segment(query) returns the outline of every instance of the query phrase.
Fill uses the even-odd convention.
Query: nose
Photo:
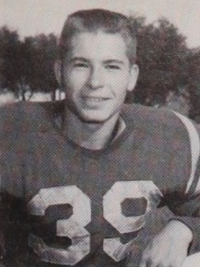
[[[96,66],[91,68],[90,73],[88,79],[88,84],[89,88],[93,89],[97,89],[103,86],[103,75],[102,71],[100,67],[96,67]]]

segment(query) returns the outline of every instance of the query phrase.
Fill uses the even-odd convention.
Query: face
[[[64,61],[62,67],[58,68],[57,75],[58,78],[62,83],[66,92],[66,103],[71,111],[76,114],[81,121],[96,123],[102,123],[114,117],[118,117],[126,96],[127,91],[133,90],[138,76],[138,69],[136,65],[130,66],[128,58],[126,54],[126,45],[123,38],[120,34],[110,34],[102,32],[96,33],[82,33],[73,37],[71,49]]]

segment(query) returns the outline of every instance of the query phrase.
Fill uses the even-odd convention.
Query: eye
[[[108,64],[110,65],[106,65],[106,69],[113,70],[119,70],[120,68],[120,66],[115,64]]]
[[[73,65],[73,67],[78,68],[88,68],[89,67],[87,63],[83,62],[75,62]]]

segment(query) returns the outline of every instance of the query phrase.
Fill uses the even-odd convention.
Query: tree
[[[11,31],[6,27],[4,27],[0,29],[0,51],[1,73],[1,88],[7,88],[12,91],[15,92],[16,88],[16,85],[20,77],[20,62],[19,60],[20,56],[19,54],[21,42],[18,35],[16,31]]]
[[[42,34],[35,37],[26,37],[22,46],[22,54],[21,58],[22,66],[23,71],[22,71],[25,82],[29,85],[31,92],[39,91],[46,92],[51,92],[56,90],[57,84],[54,75],[54,65],[57,55],[57,41],[56,37],[52,34],[46,36]]]
[[[190,117],[196,120],[200,123],[200,49],[198,49],[195,51],[192,50],[188,53],[187,58],[187,69],[186,74],[187,74],[185,78],[190,96],[191,107],[190,112]]]
[[[56,59],[57,55],[57,39],[55,35],[51,34],[47,36],[43,34],[39,35],[35,37],[27,37],[22,41],[20,40],[18,35],[16,31],[11,31],[6,27],[0,28],[0,65],[1,81],[0,88],[6,88],[14,93],[16,97],[26,101],[27,97],[27,92],[29,92],[29,97],[36,91],[50,92],[54,92],[57,87],[57,83],[54,76],[54,63]]]
[[[179,33],[178,29],[165,18],[160,18],[157,22],[147,25],[145,23],[145,19],[137,18],[130,18],[137,21],[134,25],[137,31],[138,47],[138,57],[137,61],[140,68],[140,74],[138,83],[135,90],[135,94],[134,98],[136,102],[151,105],[155,104],[155,102],[159,102],[160,106],[164,104],[168,95],[169,91],[178,91],[179,85],[183,82],[182,75],[182,67],[185,62],[185,57],[189,50],[186,45],[185,38],[182,34]]]
[[[34,78],[32,81],[32,86],[38,90],[43,91],[52,91],[56,85],[55,79],[54,76],[54,65],[56,58],[57,54],[56,37],[52,34],[51,34],[47,36],[43,35],[36,36],[33,40],[33,62]]]

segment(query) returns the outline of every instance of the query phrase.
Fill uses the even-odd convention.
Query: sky
[[[0,0],[0,27],[6,25],[12,30],[17,30],[21,37],[30,36],[34,36],[41,33],[49,34],[50,33],[60,34],[63,24],[68,14],[80,9],[99,8],[103,8],[123,13],[123,14],[128,15],[132,14],[134,15],[146,17],[146,22],[151,23],[156,21],[161,17],[165,17],[178,28],[180,33],[181,33],[186,37],[187,45],[191,48],[200,47],[200,0]]]

